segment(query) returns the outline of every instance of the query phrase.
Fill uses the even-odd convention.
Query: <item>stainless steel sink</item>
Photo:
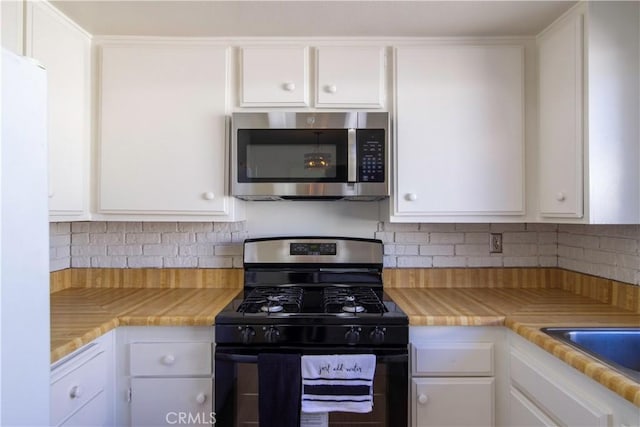
[[[588,354],[637,382],[640,382],[640,327],[620,328],[542,328],[542,331],[555,338]]]

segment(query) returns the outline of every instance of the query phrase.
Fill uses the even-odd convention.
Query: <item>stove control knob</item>
[[[370,334],[369,336],[373,344],[378,345],[382,344],[384,342],[385,336],[385,328],[382,328],[376,327]]]
[[[249,326],[247,326],[241,329],[242,340],[242,343],[246,345],[251,343],[252,340],[255,335],[255,330]]]
[[[360,334],[361,328],[357,327],[352,327],[346,332],[345,337],[346,340],[348,345],[355,345],[359,342],[360,338]]]
[[[265,332],[265,339],[267,343],[272,343],[270,344],[277,343],[279,340],[280,336],[280,332],[277,328],[272,326],[268,328]]]

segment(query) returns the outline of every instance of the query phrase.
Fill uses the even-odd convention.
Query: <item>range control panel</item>
[[[358,165],[358,182],[385,182],[385,133],[384,129],[359,129],[356,136]]]
[[[319,242],[317,243],[290,243],[290,255],[300,256],[309,255],[337,255],[337,247],[335,243],[323,243]]]

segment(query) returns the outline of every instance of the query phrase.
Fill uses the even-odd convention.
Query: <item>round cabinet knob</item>
[[[376,327],[370,334],[370,338],[373,344],[378,345],[382,344],[384,342],[385,336],[385,329],[383,328]]]
[[[352,327],[346,332],[345,337],[346,340],[348,345],[355,345],[359,342],[360,338],[360,332],[361,328]]]
[[[429,399],[428,400],[428,396],[424,394],[420,394],[418,397],[418,402],[423,405],[427,403]]]
[[[48,197],[49,198],[53,198],[55,194],[55,192],[51,190],[50,192],[49,190]]]
[[[337,92],[337,86],[332,84],[325,86],[325,90],[328,94],[329,93],[333,94]]]
[[[169,366],[173,365],[175,362],[175,358],[173,355],[169,354],[167,355],[165,355],[162,359],[162,364]]]
[[[291,92],[295,91],[296,87],[295,83],[291,82],[287,82],[283,84],[283,89],[286,91]]]
[[[416,201],[418,197],[417,198],[417,194],[413,193],[408,193],[405,195],[405,199],[409,201]]]
[[[565,201],[566,197],[565,193],[561,192],[558,192],[556,195],[556,200],[561,202],[564,201]]]
[[[198,404],[202,404],[206,402],[207,398],[206,394],[204,393],[199,393],[196,397],[196,401]]]
[[[203,193],[203,198],[206,200],[214,200],[215,198],[215,194],[212,192],[207,192]]]
[[[278,342],[280,337],[280,331],[275,327],[269,327],[265,332],[265,338],[266,342],[272,344]]]
[[[246,344],[250,344],[253,339],[255,335],[255,330],[252,328],[247,326],[241,330],[242,340],[243,344],[248,345]]]
[[[76,399],[81,397],[82,393],[80,386],[76,385],[71,388],[69,392],[69,397],[72,399]]]

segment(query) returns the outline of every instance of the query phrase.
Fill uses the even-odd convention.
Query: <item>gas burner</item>
[[[356,303],[356,299],[353,295],[349,295],[344,297],[344,301],[345,305],[343,305],[342,310],[342,311],[350,313],[360,313],[365,311],[364,307],[358,303]]]
[[[301,311],[302,305],[303,292],[302,288],[290,286],[291,287],[259,287],[255,288],[247,295],[242,303],[238,308],[237,312],[248,314],[260,314],[285,313],[297,313]]]
[[[386,308],[372,288],[368,287],[353,287],[331,286],[324,289],[324,309],[325,313],[351,313],[356,314],[360,313],[379,314],[386,312]]]

